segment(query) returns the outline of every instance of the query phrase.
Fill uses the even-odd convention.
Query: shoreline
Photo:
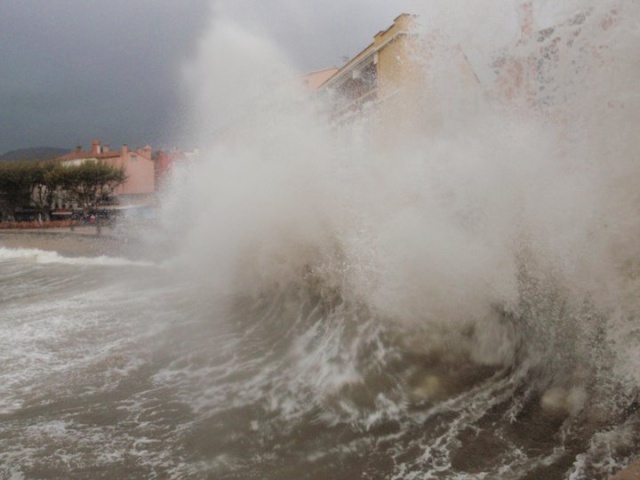
[[[0,229],[0,248],[21,249],[37,249],[47,251],[54,251],[64,256],[78,257],[85,256],[110,256],[130,258],[140,258],[145,251],[144,242],[140,235],[132,235],[103,227],[101,234],[97,234],[95,226],[78,226],[72,231],[69,227],[57,228],[27,229]]]
[[[158,244],[155,249],[139,231],[126,231],[107,228],[102,229],[101,235],[97,235],[96,226],[78,226],[72,231],[69,227],[57,228],[25,229],[0,229],[0,248],[19,249],[36,249],[46,251],[54,251],[61,255],[68,257],[94,257],[103,256],[127,258],[131,260],[150,259],[158,256]],[[608,480],[640,480],[640,457],[611,476]]]

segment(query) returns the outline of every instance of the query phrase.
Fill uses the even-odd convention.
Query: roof
[[[318,88],[322,88],[327,86],[347,73],[357,66],[363,61],[382,48],[389,42],[393,40],[400,35],[405,35],[409,33],[406,29],[408,23],[417,18],[418,15],[403,13],[396,17],[391,25],[387,29],[379,31],[374,37],[374,41],[369,44],[361,51],[344,65],[333,75],[325,80]],[[384,38],[391,33],[393,33],[390,38]]]
[[[116,158],[121,156],[121,151],[114,151],[110,150],[106,152],[98,153],[94,153],[90,151],[78,151],[76,150],[60,157],[57,157],[56,160],[61,161],[77,160],[78,159],[94,158],[98,160]]]
[[[333,66],[327,68],[311,72],[303,76],[303,80],[308,88],[312,90],[317,90],[319,86],[326,82],[330,78],[337,72],[340,71],[338,67]]]

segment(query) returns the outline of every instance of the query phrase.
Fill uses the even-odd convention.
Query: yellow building
[[[430,134],[444,127],[452,107],[443,92],[443,87],[450,87],[452,83],[462,85],[456,95],[463,91],[471,94],[463,103],[474,103],[473,96],[479,92],[479,83],[471,66],[458,46],[449,45],[444,37],[436,32],[426,34],[419,30],[418,16],[403,14],[396,18],[391,26],[375,35],[374,41],[320,86],[320,90],[329,97],[334,121],[343,124],[354,120],[368,124],[367,129],[378,147],[392,146],[395,142]]]

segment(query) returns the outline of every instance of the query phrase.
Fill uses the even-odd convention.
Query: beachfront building
[[[333,66],[331,67],[311,72],[303,76],[302,80],[305,87],[308,91],[313,92],[317,91],[324,83],[339,71],[338,67]]]
[[[390,27],[376,34],[372,43],[350,60],[318,88],[328,97],[332,106],[331,116],[334,121],[342,125],[354,122],[367,131],[377,146],[390,147],[399,139],[418,138],[414,133],[427,134],[445,128],[450,115],[458,104],[473,109],[480,91],[480,84],[467,58],[458,46],[450,44],[444,36],[437,32],[422,32],[416,15],[402,14],[396,18]],[[453,86],[458,85],[456,93],[458,100],[455,105],[448,101],[442,90]],[[459,98],[462,92],[467,98]]]
[[[163,183],[174,167],[175,164],[182,162],[186,159],[185,153],[179,150],[175,149],[170,151],[162,150],[153,153],[153,159],[155,166],[155,181],[156,189],[160,188]]]
[[[570,158],[576,155],[575,147],[589,131],[596,135],[610,128],[620,133],[622,128],[634,128],[635,120],[631,109],[625,108],[625,91],[633,91],[636,87],[624,82],[635,82],[638,72],[632,61],[617,61],[610,43],[621,20],[621,11],[615,8],[584,9],[559,22],[541,27],[536,20],[536,11],[532,2],[528,1],[520,6],[520,25],[518,37],[497,52],[491,65],[495,75],[495,81],[488,90],[492,100],[513,115],[534,119],[546,125],[561,157]],[[615,140],[611,139],[609,148],[616,150]]]
[[[614,27],[621,12],[615,9],[597,13],[592,9],[580,11],[561,23],[543,28],[539,28],[536,21],[533,2],[527,1],[519,6],[519,31],[517,39],[504,47],[496,54],[491,66],[496,77],[491,93],[493,98],[506,105],[526,113],[543,115],[558,120],[559,109],[578,91],[578,87],[585,84],[594,73],[589,67],[601,69],[611,63],[607,58],[607,47],[597,43],[597,35]]]
[[[63,166],[79,165],[88,161],[98,161],[117,168],[124,167],[127,178],[124,184],[117,186],[113,193],[115,201],[123,205],[146,205],[152,203],[155,190],[155,166],[152,157],[152,148],[148,146],[134,150],[130,150],[127,145],[123,145],[121,150],[111,150],[108,145],[102,145],[99,140],[93,140],[90,150],[84,151],[80,145],[72,152],[56,159]],[[59,208],[68,207],[62,204],[62,196],[55,207]]]
[[[171,150],[159,150],[153,153],[153,159],[155,166],[155,187],[157,192],[161,190],[176,167],[187,164],[199,155],[200,151],[197,147],[189,151],[185,151],[175,148]]]

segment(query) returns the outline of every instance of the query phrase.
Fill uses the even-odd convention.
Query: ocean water
[[[606,478],[634,457],[638,450],[638,407],[634,384],[616,377],[604,327],[612,322],[595,316],[587,306],[572,312],[559,297],[549,291],[543,308],[527,304],[530,313],[521,315],[496,310],[492,316],[455,328],[439,325],[400,325],[363,305],[345,300],[337,291],[324,291],[309,277],[257,293],[226,292],[182,276],[170,266],[111,258],[70,258],[39,250],[2,250],[2,361],[0,391],[0,472],[3,478],[486,478]],[[604,328],[577,330],[577,326],[594,323]]]
[[[0,477],[11,479],[159,478],[180,479],[606,479],[640,454],[640,351],[638,150],[638,5],[634,2],[582,2],[568,5],[588,13],[581,22],[559,32],[558,62],[544,65],[547,109],[528,111],[483,94],[473,111],[459,107],[460,87],[435,79],[447,120],[442,128],[399,139],[393,151],[382,151],[367,140],[368,117],[342,128],[328,122],[321,102],[281,81],[295,74],[280,50],[268,40],[218,15],[186,75],[195,105],[190,133],[203,146],[201,155],[176,169],[162,199],[162,223],[149,238],[144,260],[129,256],[73,257],[32,249],[0,248]],[[235,123],[220,142],[220,111]],[[255,66],[268,74],[255,83],[245,81]],[[451,38],[462,41],[471,30],[450,30]],[[538,47],[523,45],[519,53],[526,56]],[[438,71],[437,54],[429,71]]]

